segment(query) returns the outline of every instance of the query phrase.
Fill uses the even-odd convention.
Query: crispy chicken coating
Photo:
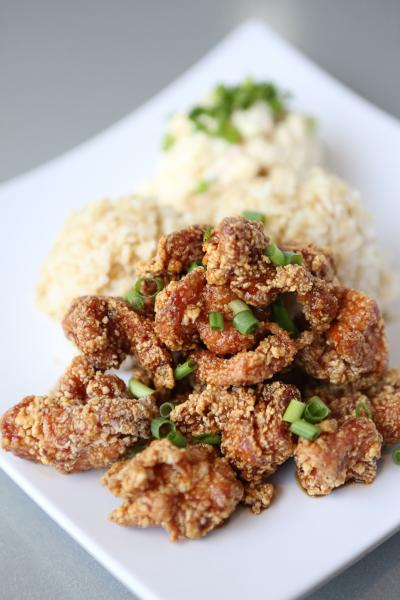
[[[371,419],[364,417],[348,417],[338,422],[334,430],[324,432],[313,442],[300,438],[294,453],[298,480],[307,493],[312,496],[321,496],[329,494],[336,488],[349,481],[360,483],[372,483],[375,479],[377,468],[377,461],[380,457],[381,451],[382,438]]]
[[[319,395],[330,408],[334,417],[340,418],[354,414],[357,404],[363,403],[370,409],[373,421],[383,438],[383,445],[392,445],[400,442],[400,369],[389,369],[379,381],[360,390],[355,389],[351,386],[338,386],[326,384],[310,388],[310,393]]]
[[[244,483],[244,495],[242,501],[243,504],[247,505],[254,514],[258,514],[269,507],[272,501],[274,493],[274,488],[271,483],[261,482],[259,483],[249,482]]]
[[[383,322],[376,302],[361,292],[346,288],[342,293],[339,312],[329,329],[322,335],[317,337],[311,344],[300,351],[297,360],[307,373],[318,379],[326,379],[335,384],[342,384],[353,383],[366,377],[374,377],[379,378],[384,372],[387,366],[388,351]]]
[[[116,523],[127,526],[146,527],[161,525],[169,534],[172,541],[188,538],[193,539],[202,537],[228,518],[243,497],[243,487],[234,472],[224,459],[219,458],[213,447],[203,445],[191,446],[184,449],[177,448],[166,440],[154,441],[143,451],[131,460],[117,463],[103,476],[102,482],[113,494],[127,501],[111,513],[110,518]]]
[[[270,384],[260,385],[255,388],[234,388],[230,391],[210,386],[203,391],[192,393],[186,402],[175,407],[171,414],[171,418],[184,433],[194,435],[213,432],[221,432],[221,452],[240,473],[245,480],[258,482],[275,472],[279,465],[286,461],[294,452],[294,439],[282,417],[291,399],[300,399],[299,391],[293,386],[277,382]]]
[[[143,262],[138,265],[135,272],[140,276],[146,275],[161,276],[166,275],[169,279],[174,278],[185,270],[194,261],[203,259],[203,237],[207,226],[194,225],[162,237],[159,242],[156,255],[150,262]]]
[[[297,351],[297,345],[287,332],[274,323],[265,324],[266,329],[271,333],[262,340],[254,350],[240,352],[229,358],[222,358],[207,350],[197,350],[191,356],[198,365],[194,375],[199,382],[223,387],[228,387],[232,385],[251,385],[265,381],[292,363]]]
[[[63,473],[68,473],[106,467],[119,458],[138,440],[150,437],[149,422],[158,412],[155,400],[151,396],[140,400],[132,399],[124,383],[118,377],[92,371],[91,366],[84,363],[83,357],[77,357],[69,368],[53,394],[49,396],[28,396],[4,414],[0,421],[0,430],[2,434],[2,448],[22,458],[54,466]]]
[[[165,387],[170,389],[174,388],[174,380],[171,355],[157,338],[152,321],[148,318],[137,313],[121,298],[88,296],[84,296],[75,300],[63,321],[63,326],[65,334],[97,369],[105,369],[113,367],[118,367],[127,355],[131,354],[137,359],[141,366],[149,371],[157,388]]]

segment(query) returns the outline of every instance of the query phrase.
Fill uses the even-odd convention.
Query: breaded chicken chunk
[[[0,421],[1,441],[2,448],[22,458],[54,466],[63,473],[68,473],[106,467],[125,454],[128,449],[138,440],[150,437],[150,421],[158,412],[155,400],[151,396],[138,400],[132,398],[123,381],[116,377],[93,371],[92,367],[86,363],[82,357],[77,357],[69,368],[51,396],[28,396],[4,414]]]
[[[269,507],[272,501],[274,493],[274,487],[271,483],[263,482],[245,482],[244,487],[244,495],[242,501],[243,504],[249,507],[253,514],[258,514]]]
[[[169,534],[172,541],[188,538],[201,538],[229,517],[243,497],[243,487],[234,472],[224,459],[219,458],[213,447],[202,445],[190,446],[184,449],[177,448],[165,439],[152,442],[147,448],[131,460],[117,463],[103,476],[102,482],[115,495],[127,501],[111,513],[110,519],[119,525],[142,527],[161,525]]]
[[[221,432],[221,452],[240,473],[246,481],[259,481],[275,472],[279,465],[292,456],[295,446],[294,437],[289,431],[288,424],[281,419],[291,399],[300,399],[300,394],[294,386],[277,382],[250,388],[239,387],[226,390],[210,386],[201,392],[195,392],[190,395],[187,401],[175,407],[171,414],[171,418],[177,425],[180,430],[189,435],[195,435],[214,432]]]
[[[336,488],[350,481],[361,483],[372,483],[375,479],[377,468],[377,461],[380,457],[381,451],[382,437],[371,419],[364,417],[348,417],[343,420],[336,422],[332,420],[334,428],[324,432],[313,442],[300,437],[294,453],[298,480],[306,492],[312,496],[321,496],[329,494]]]

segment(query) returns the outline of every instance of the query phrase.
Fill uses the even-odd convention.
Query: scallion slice
[[[182,433],[175,429],[175,430],[172,431],[166,436],[168,440],[169,441],[177,447],[182,448],[186,447],[187,443],[187,441],[185,437]]]
[[[224,328],[224,320],[223,313],[219,312],[210,312],[209,315],[209,324],[211,329],[216,330],[223,330]]]
[[[301,419],[292,423],[290,427],[290,431],[295,434],[310,441],[316,440],[319,436],[321,431],[318,426],[308,422],[303,419]]]
[[[268,245],[265,251],[266,254],[272,263],[276,266],[283,266],[286,264],[286,260],[284,252],[279,249],[277,245],[272,243]]]
[[[250,311],[250,309],[248,305],[242,301],[240,300],[234,300],[230,302],[229,301],[228,306],[235,316],[241,312],[248,311]]]
[[[398,447],[393,450],[392,457],[395,464],[400,465],[400,447]]]
[[[304,419],[310,423],[318,423],[325,419],[330,415],[331,411],[327,405],[317,396],[314,396],[307,400],[304,413]]]
[[[159,409],[160,415],[161,417],[165,418],[169,417],[170,413],[171,413],[175,406],[172,402],[165,402],[161,404]]]
[[[303,259],[301,255],[297,253],[288,251],[284,251],[285,259],[285,263],[286,265],[291,264],[299,264],[299,265],[303,264]]]
[[[204,434],[194,435],[192,438],[195,442],[213,445],[220,445],[221,441],[221,435],[218,433],[206,433]]]
[[[249,335],[255,333],[260,326],[260,323],[250,310],[239,312],[235,317],[232,322],[234,327],[237,331],[243,335]]]
[[[296,336],[299,333],[297,328],[290,316],[286,308],[280,300],[276,300],[271,306],[272,314],[272,320],[276,323],[283,329]]]
[[[197,367],[197,365],[195,361],[191,359],[190,359],[184,363],[177,366],[174,371],[175,380],[177,381],[182,379],[194,371]]]
[[[251,221],[265,223],[265,214],[261,213],[262,212],[250,211],[243,211],[242,214],[243,217]]]
[[[355,413],[357,417],[368,417],[366,418],[372,419],[372,413],[370,408],[368,404],[364,402],[358,402],[355,407]]]
[[[203,243],[207,244],[209,241],[213,230],[210,226],[206,228],[203,235]]]
[[[195,269],[199,267],[204,267],[203,263],[199,260],[194,260],[196,261],[192,261],[187,269],[188,274],[189,273],[193,271]]]
[[[142,297],[137,294],[134,288],[133,288],[127,292],[125,296],[126,301],[136,310],[140,310],[144,308],[144,301]]]
[[[301,419],[303,415],[306,406],[304,402],[299,401],[295,399],[292,399],[287,407],[285,412],[282,418],[285,422],[292,423]]]
[[[168,435],[176,430],[176,425],[167,418],[159,417],[155,417],[157,418],[152,419],[150,426],[151,432],[154,438],[161,439],[167,437]]]
[[[128,388],[134,397],[139,398],[146,397],[155,393],[154,389],[150,388],[135,378],[131,378],[128,383]]]
[[[163,289],[164,285],[162,280],[158,277],[154,278],[152,277],[144,276],[137,280],[133,289],[138,296],[144,298],[153,298]],[[142,293],[141,288],[143,282],[150,282],[156,285],[156,291],[150,294]]]

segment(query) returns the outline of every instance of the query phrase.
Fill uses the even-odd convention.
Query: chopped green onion
[[[168,441],[169,441],[177,447],[182,448],[186,447],[187,443],[187,441],[185,437],[182,433],[177,430],[173,430],[166,436]]]
[[[395,464],[400,465],[400,447],[398,447],[394,449],[392,454],[393,460]]]
[[[196,442],[201,443],[213,445],[220,445],[221,441],[221,435],[218,433],[206,433],[204,434],[194,435],[192,439]]]
[[[285,412],[283,416],[283,421],[290,423],[300,420],[303,415],[305,408],[305,403],[297,400],[296,399],[292,399],[287,407]]]
[[[142,297],[137,294],[134,288],[133,288],[127,292],[125,296],[126,301],[135,309],[140,310],[144,308],[144,301]]]
[[[212,330],[223,330],[224,328],[224,320],[223,313],[219,312],[210,312],[209,315],[209,324]]]
[[[284,251],[285,259],[285,265],[292,264],[299,264],[299,265],[303,264],[303,259],[301,255],[297,253],[288,251]]]
[[[297,328],[290,316],[286,308],[280,300],[276,300],[271,306],[272,312],[272,320],[276,323],[283,329],[295,335],[299,333]]]
[[[191,359],[190,359],[184,363],[177,366],[174,371],[175,379],[177,381],[182,379],[194,371],[197,367],[197,365],[195,361]]]
[[[207,192],[212,182],[210,180],[202,179],[203,180],[199,180],[193,191],[194,191],[195,194],[202,194]]]
[[[304,413],[304,419],[310,423],[316,424],[325,419],[330,415],[331,411],[327,405],[317,396],[314,396],[307,400],[307,401]]]
[[[153,298],[163,289],[164,285],[162,280],[158,277],[154,278],[145,276],[137,280],[133,289],[137,295],[143,298]],[[147,281],[155,284],[156,290],[154,293],[150,294],[143,293],[141,290],[142,283]]]
[[[319,427],[304,420],[305,419],[300,419],[300,420],[293,422],[290,427],[290,431],[295,434],[310,441],[313,441],[319,437],[321,431]]]
[[[274,265],[279,266],[284,266],[286,263],[285,255],[283,251],[282,251],[274,244],[269,244],[266,249],[265,252],[267,256]]]
[[[155,390],[148,387],[138,380],[134,378],[131,378],[128,383],[128,388],[133,396],[137,398],[141,398],[146,397],[155,393]]]
[[[163,402],[165,403],[161,404],[159,409],[160,415],[161,417],[165,418],[169,417],[170,413],[171,413],[175,406],[172,402]]]
[[[171,433],[176,431],[176,425],[167,418],[159,417],[155,417],[157,418],[152,419],[150,426],[151,432],[154,438],[161,439],[166,437]]]
[[[364,402],[358,402],[355,407],[355,413],[357,417],[365,417],[365,416],[370,419],[372,419],[372,413],[370,408],[368,404]]]
[[[251,221],[265,223],[265,216],[263,213],[254,211],[243,211],[242,214],[243,217]]]
[[[211,235],[213,230],[211,226],[210,226],[206,228],[203,235],[203,243],[205,243],[205,244],[209,242]]]
[[[188,274],[189,273],[199,267],[204,267],[203,263],[199,260],[194,260],[196,261],[192,261],[187,269]]]
[[[260,326],[260,323],[250,310],[246,310],[239,313],[235,316],[232,322],[234,327],[238,331],[243,335],[249,335],[255,333]]]
[[[242,301],[240,300],[234,300],[230,302],[229,301],[228,306],[235,316],[241,312],[247,311],[251,311],[250,310],[249,306]]]
[[[169,133],[167,133],[164,137],[162,145],[162,149],[163,151],[167,151],[172,147],[175,142],[175,139],[173,135]]]

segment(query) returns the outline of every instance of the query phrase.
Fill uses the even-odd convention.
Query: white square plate
[[[364,200],[375,213],[381,242],[392,255],[399,250],[400,200],[400,124],[336,82],[261,23],[249,22],[240,27],[185,75],[135,113],[67,155],[0,188],[2,215],[0,226],[1,259],[0,273],[2,288],[0,303],[2,342],[0,413],[29,393],[43,393],[55,382],[72,352],[59,329],[33,308],[33,292],[38,268],[69,209],[106,195],[126,193],[153,170],[166,116],[179,107],[189,106],[218,81],[235,82],[248,75],[272,80],[294,93],[296,107],[314,114],[321,124],[321,133],[329,151],[329,166],[361,190]],[[107,522],[107,515],[118,502],[98,483],[99,473],[62,476],[51,469],[23,461],[0,452],[0,465],[41,507],[120,580],[144,599],[168,600],[230,598],[285,600],[299,597],[339,571],[400,528],[400,513],[397,502],[400,492],[400,471],[386,454],[374,486],[345,486],[325,499],[309,499],[296,484],[290,464],[277,475],[278,495],[271,509],[256,518],[243,509],[233,516],[229,524],[200,541],[171,544],[162,529],[146,530],[124,529]],[[399,325],[390,326],[392,362],[400,364]]]

